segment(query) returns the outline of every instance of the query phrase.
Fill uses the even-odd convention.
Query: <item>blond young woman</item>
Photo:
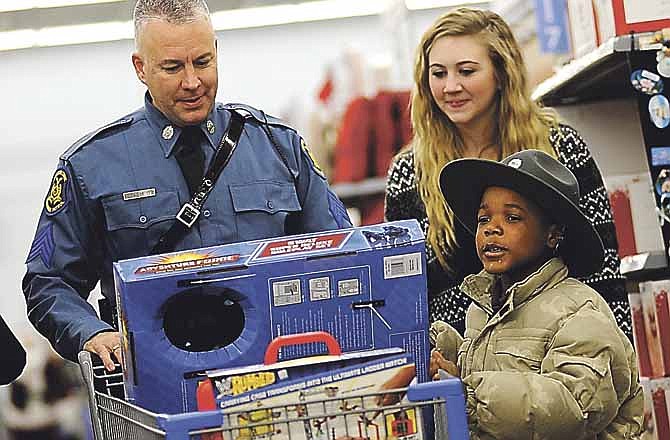
[[[444,165],[458,158],[478,158],[498,160],[527,148],[540,149],[557,158],[577,176],[581,190],[580,207],[599,233],[605,248],[605,261],[601,270],[581,279],[601,294],[614,312],[618,325],[631,338],[630,314],[624,280],[619,271],[616,236],[609,203],[600,172],[584,140],[575,129],[560,122],[553,110],[541,108],[530,99],[524,62],[518,44],[508,26],[501,17],[490,11],[460,8],[439,17],[423,36],[417,50],[411,108],[414,137],[407,149],[398,154],[389,170],[386,193],[385,215],[387,220],[414,218],[420,221],[426,233],[428,269],[429,308],[432,321],[444,320],[463,333],[465,326],[465,313],[471,301],[457,288],[466,275],[479,272],[483,267],[477,257],[472,237],[445,207],[439,185],[439,174]],[[458,187],[446,191],[460,191]]]

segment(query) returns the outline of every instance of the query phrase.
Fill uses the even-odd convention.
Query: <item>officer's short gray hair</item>
[[[142,26],[151,20],[162,20],[174,24],[183,24],[205,18],[209,19],[209,10],[207,5],[204,0],[138,0],[134,9],[133,18],[136,43],[142,27]]]

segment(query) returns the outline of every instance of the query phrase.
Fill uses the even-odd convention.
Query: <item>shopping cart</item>
[[[465,440],[469,438],[465,410],[465,402],[460,380],[455,378],[439,381],[412,385],[402,389],[386,390],[382,393],[369,393],[313,400],[304,399],[258,410],[193,412],[171,415],[154,413],[114,396],[122,396],[123,382],[120,366],[112,373],[107,372],[95,355],[84,351],[79,353],[79,362],[87,391],[95,440],[132,440],[139,439],[268,440],[280,435],[291,440],[329,440],[352,439],[376,440],[387,439],[409,440],[428,439],[417,425],[418,415],[431,406],[434,410],[435,440]],[[406,397],[393,405],[379,406],[377,397],[387,397],[392,394]],[[333,435],[335,425],[346,428],[345,434]]]

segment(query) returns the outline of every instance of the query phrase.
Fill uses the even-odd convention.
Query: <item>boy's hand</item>
[[[431,353],[429,372],[430,377],[434,380],[440,380],[439,371],[440,369],[445,371],[452,376],[459,377],[460,373],[457,367],[452,361],[446,360],[438,350],[433,350]]]

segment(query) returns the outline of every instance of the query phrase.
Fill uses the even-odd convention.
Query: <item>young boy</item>
[[[472,439],[631,439],[640,434],[643,412],[643,401],[634,351],[628,339],[619,329],[607,304],[597,292],[571,276],[582,276],[600,269],[604,259],[602,243],[596,231],[578,207],[579,189],[575,176],[557,160],[540,151],[526,149],[499,162],[476,159],[456,160],[445,166],[440,177],[442,193],[455,216],[475,236],[478,255],[484,267],[482,272],[466,277],[460,288],[474,300],[467,313],[465,334],[457,353],[456,366],[440,355],[439,350],[458,336],[443,323],[433,324],[431,336],[438,346],[431,360],[431,373],[439,368],[460,373],[466,392],[468,418]]]

